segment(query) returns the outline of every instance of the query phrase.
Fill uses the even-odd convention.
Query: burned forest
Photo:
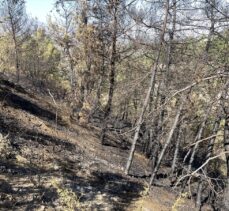
[[[95,211],[191,211],[229,211],[229,0],[63,0],[0,0],[0,210],[39,211]]]

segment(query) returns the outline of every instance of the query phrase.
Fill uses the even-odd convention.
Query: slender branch
[[[198,171],[202,170],[210,161],[222,156],[223,155],[229,154],[229,151],[225,151],[215,156],[208,158],[201,166],[191,173],[189,174],[187,174],[181,177],[176,183],[175,187],[183,180],[188,177],[194,176],[198,177],[199,176]]]
[[[185,149],[186,149],[200,143],[204,141],[206,141],[212,138],[219,137],[217,136],[222,136],[224,135],[220,135],[214,134],[216,135],[212,135],[205,138],[201,139],[196,142],[189,145],[184,148]]]

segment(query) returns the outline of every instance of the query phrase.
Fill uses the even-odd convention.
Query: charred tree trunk
[[[20,72],[19,57],[19,52],[17,46],[16,45],[18,44],[15,43],[15,65],[17,78],[17,82],[21,81],[20,80]]]
[[[14,49],[15,63],[16,77],[16,81],[19,82],[20,80],[20,69],[19,58],[19,54],[18,43],[16,33],[15,23],[13,22],[13,18],[11,12],[9,16],[11,24],[12,36],[14,45]]]
[[[157,134],[158,132],[158,138],[163,132],[163,126],[164,120],[166,117],[167,110],[166,110],[165,106],[163,106],[165,102],[168,89],[169,82],[168,78],[169,79],[170,68],[173,61],[173,57],[172,57],[174,50],[174,37],[176,29],[176,19],[177,19],[176,15],[177,6],[176,8],[177,2],[177,0],[173,0],[172,3],[171,8],[172,6],[172,11],[170,17],[172,24],[171,29],[169,29],[169,39],[166,51],[165,68],[165,69],[162,74],[164,75],[163,78],[163,79],[160,85],[161,86],[160,105],[162,108],[160,112],[158,126],[159,126],[158,129]]]
[[[207,10],[206,8],[206,15],[208,19],[210,19],[211,24],[210,29],[208,36],[206,45],[205,49],[206,55],[206,59],[207,59],[210,47],[211,47],[211,42],[213,34],[214,36],[215,30],[215,16],[214,11],[216,7],[216,3],[215,0],[209,0],[211,1],[206,1],[207,6],[209,3],[210,7],[210,10]]]
[[[205,59],[208,60],[208,56],[211,43],[212,36],[214,35],[215,27],[215,22],[214,7],[216,6],[215,4],[215,0],[210,0],[210,4],[207,0],[206,3],[206,7],[209,3],[210,7],[210,11],[206,9],[206,14],[207,16],[210,20],[211,24],[208,36],[207,42],[205,48]],[[202,193],[203,181],[201,178],[198,187],[196,202],[196,206],[199,211],[201,208],[201,197]],[[212,138],[209,143],[208,146],[208,150],[205,161],[206,160],[211,157],[214,144],[215,140],[215,138]],[[219,118],[215,123],[213,131],[213,134],[216,134],[219,126],[220,120]],[[207,167],[205,166],[204,170],[207,170]]]
[[[226,210],[229,210],[229,199],[228,201],[229,197],[229,110],[228,108],[224,109],[226,110],[226,114],[224,130],[224,147],[226,154],[226,159],[227,173],[226,186],[224,192],[224,206]]]
[[[149,184],[149,190],[154,181],[156,175],[159,169],[160,165],[165,153],[167,148],[171,142],[174,132],[177,127],[181,113],[183,108],[184,102],[184,97],[182,96],[181,102],[176,115],[171,129],[169,133],[166,141],[162,150],[160,154],[156,165],[153,172],[152,173]]]
[[[78,83],[78,87],[75,87],[75,88],[72,93],[74,94],[77,99],[77,105],[74,105],[74,106],[73,110],[77,110],[77,112],[72,111],[74,117],[76,117],[79,121],[80,117],[80,112],[82,111],[84,104],[87,88],[87,78],[86,74],[90,74],[90,71],[88,67],[91,65],[89,59],[90,56],[89,56],[87,40],[83,40],[83,48],[85,59],[86,70],[84,70],[80,77],[81,77],[81,81],[82,82]],[[88,19],[88,8],[87,1],[85,0],[83,0],[79,3],[81,3],[80,25],[81,32],[83,32],[87,29]],[[68,56],[72,56],[70,54],[70,51],[67,51]],[[71,78],[72,82],[71,80],[73,86],[73,78]],[[73,74],[74,69],[71,69],[71,70]],[[76,93],[80,95],[76,97]],[[77,88],[80,90],[76,91]],[[70,61],[73,62],[73,61],[74,60]],[[69,67],[72,68],[74,67]]]
[[[199,146],[199,142],[197,142],[201,139],[206,123],[207,123],[208,115],[212,107],[213,106],[211,106],[206,113],[206,114],[202,123],[198,131],[194,142],[195,144],[193,148],[192,147],[192,151],[188,166],[188,174],[191,171],[192,165],[197,151]]]
[[[180,144],[181,140],[182,128],[180,125],[177,136],[175,149],[172,163],[171,170],[171,175],[172,177],[174,173],[176,168],[178,155],[179,153]]]
[[[229,153],[228,155],[229,149],[229,114],[227,114],[225,125],[224,130],[224,144],[225,152],[227,152],[226,157],[227,174],[229,177]]]
[[[94,114],[100,109],[101,103],[101,92],[104,76],[104,59],[103,57],[102,63],[100,69],[100,73],[97,85],[96,92],[96,97],[93,107],[90,112],[88,119],[89,123],[90,122],[92,118],[93,119]]]
[[[152,128],[151,128],[147,130],[147,136],[148,134],[147,138],[144,143],[143,153],[148,157],[149,157],[151,153],[150,152],[152,148],[153,136],[153,132]]]
[[[70,69],[70,82],[72,91],[75,91],[76,86],[77,88],[77,83],[75,75],[75,71],[74,70],[75,64],[74,59],[73,59],[70,51],[70,47],[68,43],[66,43],[66,53]]]
[[[219,103],[218,102],[220,99],[222,95],[225,88],[228,84],[228,82],[227,82],[223,89],[217,94],[215,98],[212,102],[211,104],[206,111],[205,115],[199,129],[198,130],[197,134],[194,141],[194,146],[189,150],[187,154],[191,154],[190,157],[187,170],[187,174],[189,174],[191,171],[194,160],[199,146],[199,141],[202,137],[203,132],[207,122],[208,118],[213,106],[214,106],[215,102]],[[187,183],[188,179],[187,177],[183,182],[183,191]],[[186,154],[185,159],[188,157]]]
[[[229,114],[227,114],[227,116],[224,129],[224,144],[225,152],[227,152],[226,157],[227,168],[227,172],[226,187],[224,191],[224,205],[227,211],[228,209],[229,211],[229,199],[228,201],[229,197]]]
[[[202,178],[200,178],[200,179],[197,192],[196,203],[196,208],[199,210],[201,210],[202,200],[202,194],[203,182],[204,182]],[[205,160],[206,161],[211,157],[213,153],[213,149],[216,137],[212,137],[214,138],[211,138],[208,145],[207,154]],[[218,131],[220,124],[220,122],[221,118],[218,118],[215,123],[214,126],[213,131],[213,135],[216,135]],[[203,172],[204,170],[207,174],[207,164],[203,169]]]
[[[111,7],[113,10],[113,17],[112,42],[111,47],[110,62],[109,67],[110,65],[109,84],[108,100],[105,107],[104,116],[104,123],[102,127],[101,136],[101,142],[103,145],[105,137],[107,128],[107,122],[110,115],[111,111],[112,104],[114,91],[115,85],[115,74],[116,68],[117,52],[116,45],[117,45],[118,19],[118,8],[119,4],[118,0],[113,0],[112,3]]]
[[[126,166],[125,170],[125,174],[129,174],[129,171],[132,163],[135,150],[137,141],[139,137],[139,134],[141,126],[143,122],[144,115],[149,102],[150,96],[154,89],[156,73],[157,73],[159,61],[161,54],[162,49],[164,41],[164,37],[166,29],[167,22],[169,10],[169,0],[165,0],[166,4],[165,11],[164,23],[163,24],[162,31],[160,39],[160,45],[155,63],[152,67],[151,70],[151,78],[146,96],[144,100],[144,101],[139,118],[136,125],[136,128],[129,155]]]
[[[153,148],[151,150],[150,162],[151,172],[153,172],[156,166],[158,160],[158,156],[160,149],[160,143],[159,143],[155,141],[154,144]]]
[[[212,108],[215,104],[216,103],[218,104],[220,101],[225,90],[226,89],[227,89],[229,81],[228,80],[221,91],[217,94],[216,95],[215,99],[213,100],[211,104],[206,111],[205,115],[195,138],[194,145],[188,152],[187,154],[191,154],[190,157],[188,165],[187,172],[185,173],[190,174],[191,172],[192,167],[199,145],[199,141],[202,137],[202,134],[206,125],[208,118],[210,111],[211,113]],[[201,195],[202,189],[202,184],[199,184],[196,202],[197,207],[198,206],[200,206]],[[183,181],[182,187],[182,191],[184,191],[188,181],[189,177],[186,177]],[[185,159],[188,157],[186,154]],[[210,145],[209,148],[210,150]],[[210,153],[209,154],[210,156]]]

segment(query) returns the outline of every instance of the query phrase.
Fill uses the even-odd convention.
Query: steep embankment
[[[88,125],[84,126],[77,124],[72,124],[69,118],[69,114],[68,109],[58,104],[53,104],[51,97],[43,97],[29,92],[22,87],[6,80],[0,79],[0,133],[4,135],[0,137],[0,151],[1,155],[0,168],[0,209],[3,210],[141,210],[144,208],[150,210],[171,210],[175,200],[175,194],[169,192],[158,187],[151,193],[155,197],[145,198],[143,195],[145,188],[144,181],[124,176],[122,172],[129,151],[118,147],[120,142],[113,136],[109,136],[112,143],[117,142],[115,147],[101,145],[99,139],[99,129]],[[144,174],[147,167],[145,158],[138,154],[135,159],[133,168],[136,174]],[[181,210],[185,210],[184,205]]]

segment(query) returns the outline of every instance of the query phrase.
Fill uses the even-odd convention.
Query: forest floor
[[[70,121],[70,112],[68,108],[60,103],[54,104],[50,96],[41,96],[9,81],[4,79],[0,79],[0,133],[2,134],[0,148],[0,210],[76,210],[129,210],[156,211],[179,210],[195,210],[191,200],[180,198],[177,195],[170,187],[162,184],[154,187],[149,195],[145,196],[147,184],[145,179],[125,176],[123,171],[127,158],[129,150],[120,146],[120,141],[114,135],[110,134],[107,138],[114,144],[105,146],[101,144],[99,139],[100,129],[88,124],[80,124],[75,121]],[[139,153],[136,153],[131,174],[141,176],[146,174],[149,170],[147,159]],[[129,146],[130,142],[125,144]]]

